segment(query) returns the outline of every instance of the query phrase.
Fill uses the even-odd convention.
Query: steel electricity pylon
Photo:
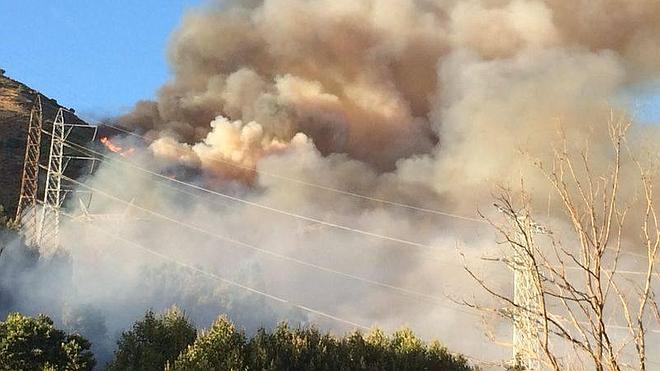
[[[37,210],[37,204],[39,176],[39,166],[41,142],[41,136],[43,128],[43,115],[41,97],[37,92],[35,101],[31,111],[27,137],[19,200],[15,220],[23,235],[25,243],[29,246],[35,246],[38,244],[39,231],[39,216]]]
[[[64,116],[63,110],[59,109],[53,124],[50,136],[50,151],[47,172],[46,183],[43,201],[43,208],[40,231],[39,246],[45,249],[56,249],[59,245],[59,232],[60,210],[63,201],[61,185],[64,167],[63,162],[65,137]]]
[[[95,130],[92,140],[96,137],[96,127],[76,123],[70,124],[65,123],[65,110],[61,108],[58,110],[50,132],[45,130],[41,95],[37,93],[30,117],[26,144],[26,148],[19,199],[16,216],[16,223],[19,227],[27,246],[37,247],[43,251],[55,251],[59,245],[60,209],[67,194],[75,191],[63,189],[62,184],[64,172],[71,160],[87,160],[96,161],[95,158],[84,156],[73,156],[65,154],[65,144],[70,133],[76,127]],[[47,167],[40,163],[42,139],[44,134],[50,141],[50,147]],[[46,180],[42,200],[39,200],[39,178],[40,169],[47,169]]]
[[[39,239],[38,244],[40,248],[46,251],[55,251],[59,248],[60,238],[60,210],[67,194],[74,191],[62,189],[62,182],[66,168],[71,160],[79,160],[95,162],[97,159],[92,157],[75,155],[75,156],[65,154],[65,145],[72,130],[77,127],[95,130],[92,139],[96,138],[96,132],[97,128],[82,124],[69,124],[65,123],[65,110],[61,108],[57,112],[50,135],[50,149],[45,188],[44,192],[43,201],[42,216],[39,231]]]
[[[514,300],[515,307],[512,314],[513,320],[513,364],[526,370],[540,370],[539,340],[538,336],[540,329],[541,301],[538,278],[535,272],[533,261],[534,250],[529,239],[535,234],[551,234],[548,229],[538,224],[525,215],[517,214],[506,208],[495,204],[498,210],[510,218],[516,231],[517,239],[512,245],[513,251],[509,264],[514,273]],[[529,231],[528,235],[523,234],[523,230]]]
[[[539,355],[539,341],[538,343],[540,304],[540,293],[537,286],[536,277],[533,273],[532,259],[524,248],[516,246],[512,258],[512,268],[514,272],[514,303],[518,306],[515,310],[514,317],[513,342],[513,355],[515,364],[521,366],[526,370],[540,370]],[[525,244],[525,237],[519,236],[518,244]]]

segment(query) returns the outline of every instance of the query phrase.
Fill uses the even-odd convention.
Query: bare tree
[[[576,364],[583,368],[599,370],[647,369],[647,343],[650,331],[657,332],[660,317],[654,294],[658,276],[655,266],[660,240],[660,229],[655,201],[653,172],[642,165],[627,146],[626,138],[630,122],[611,117],[608,126],[611,146],[604,165],[602,157],[594,161],[588,144],[577,150],[571,147],[565,135],[561,135],[561,145],[548,163],[538,160],[532,161],[557,197],[560,211],[551,227],[538,224],[533,217],[533,200],[522,182],[519,191],[502,190],[496,197],[498,209],[508,218],[503,222],[489,221],[497,231],[506,252],[499,260],[505,263],[527,281],[516,283],[516,290],[523,288],[527,296],[522,300],[518,291],[511,295],[493,287],[466,265],[466,271],[505,308],[490,308],[496,313],[512,321],[516,330],[531,338],[533,354],[521,354],[523,358],[534,359],[530,364],[518,359],[517,368],[535,368],[543,366],[559,371]],[[632,265],[636,271],[623,271],[622,264]],[[476,303],[466,303],[480,309],[489,309]]]

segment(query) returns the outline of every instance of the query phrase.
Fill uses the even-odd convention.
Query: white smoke
[[[446,297],[469,300],[483,295],[463,271],[456,249],[458,245],[492,284],[509,291],[511,273],[499,265],[479,261],[480,256],[498,254],[494,232],[485,224],[332,192],[329,188],[472,218],[481,210],[488,214],[491,196],[497,185],[514,185],[525,175],[531,194],[541,202],[547,201],[548,187],[530,169],[521,151],[546,160],[560,127],[568,133],[572,145],[590,141],[596,163],[608,163],[607,118],[627,111],[618,104],[620,93],[641,82],[658,79],[660,4],[644,0],[605,0],[590,2],[495,0],[446,1],[442,0],[267,0],[211,3],[187,14],[172,38],[168,56],[175,76],[159,90],[156,102],[142,102],[119,120],[150,139],[149,147],[126,161],[263,206],[429,247],[424,248],[307,221],[172,183],[167,186],[127,166],[104,164],[86,184],[198,228],[192,230],[95,194],[92,213],[128,213],[117,223],[96,219],[91,225],[139,243],[173,259],[291,301],[286,305],[222,284],[195,271],[95,232],[83,224],[66,222],[64,244],[72,255],[73,276],[66,306],[92,305],[105,315],[108,332],[120,331],[149,306],[159,310],[177,303],[203,326],[220,311],[227,311],[250,329],[282,319],[318,321],[324,328],[345,332],[345,324],[292,308],[291,304],[299,304],[359,323],[394,328],[407,324],[425,337],[439,338],[453,350],[485,358],[507,357],[508,351],[485,340],[479,319]],[[644,139],[657,144],[657,129],[633,126],[633,148]],[[435,304],[367,281],[379,282],[442,298]],[[309,264],[300,264],[217,238],[223,236]],[[309,263],[342,272],[344,276],[314,268]],[[555,209],[548,220],[561,223]],[[496,329],[506,335],[506,325]]]

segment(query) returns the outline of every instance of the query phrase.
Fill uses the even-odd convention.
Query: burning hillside
[[[660,2],[644,0],[603,0],[588,2],[557,0],[363,0],[230,0],[209,2],[187,13],[171,40],[167,51],[173,77],[159,89],[154,100],[138,102],[132,110],[100,127],[98,147],[109,154],[95,173],[73,184],[93,196],[89,214],[127,215],[127,206],[146,218],[138,226],[128,215],[115,224],[62,222],[63,243],[72,255],[75,289],[32,293],[28,287],[19,287],[30,310],[57,299],[64,308],[90,305],[107,315],[108,328],[115,332],[144,309],[180,305],[199,323],[208,323],[220,308],[240,318],[241,325],[250,329],[285,318],[301,324],[313,319],[336,331],[378,323],[389,330],[407,323],[428,338],[441,332],[452,349],[490,359],[510,355],[484,338],[478,315],[456,304],[468,298],[483,298],[483,291],[465,271],[457,250],[499,291],[512,292],[512,272],[483,258],[500,252],[490,225],[479,216],[502,218],[491,206],[494,191],[517,193],[542,222],[556,227],[545,242],[552,246],[559,240],[577,246],[570,220],[590,219],[576,212],[566,216],[564,192],[558,195],[546,172],[573,153],[582,161],[572,197],[586,202],[600,199],[610,189],[588,181],[615,168],[616,179],[628,179],[613,191],[616,202],[638,202],[643,192],[629,169],[658,168],[658,128],[632,121],[623,157],[611,147],[623,141],[610,127],[634,116],[619,97],[642,84],[660,80]],[[630,254],[621,262],[632,270],[639,269],[640,232],[620,226],[619,249]],[[651,220],[640,208],[636,214],[607,212],[610,223]],[[610,232],[592,221],[594,241]],[[657,184],[648,172],[641,180]],[[569,170],[560,167],[560,182]]]
[[[9,216],[13,217],[17,206],[25,152],[26,138],[30,118],[29,116],[37,91],[0,73],[0,154],[0,174],[4,174],[0,178],[0,205],[4,206]],[[56,100],[42,96],[44,119],[52,121],[58,109],[63,107],[58,104]],[[71,123],[85,124],[82,120],[70,112],[66,112],[66,119]],[[42,143],[41,155],[47,156],[49,142],[46,137]],[[74,134],[70,140],[81,143],[85,140]],[[74,175],[77,171],[74,163],[73,170]]]

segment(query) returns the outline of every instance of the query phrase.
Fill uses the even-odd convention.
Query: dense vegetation
[[[377,329],[366,335],[356,332],[340,338],[324,333],[313,327],[292,328],[283,322],[271,332],[261,328],[251,339],[236,328],[226,316],[219,317],[209,329],[197,335],[194,328],[180,311],[174,309],[160,316],[148,311],[143,319],[135,323],[132,329],[121,335],[115,357],[109,366],[109,370],[159,370],[165,368],[172,370],[413,370],[470,370],[465,359],[450,353],[436,341],[426,345],[408,329],[399,330],[389,337]]]
[[[359,332],[355,332],[344,337],[338,338],[310,327],[292,329],[287,324],[281,324],[272,332],[261,330],[253,337],[248,340],[244,334],[236,330],[233,324],[225,317],[219,317],[209,330],[198,337],[175,361],[172,370],[362,370],[469,370],[466,360],[459,356],[454,356],[438,343],[425,344],[408,329],[397,331],[390,337],[376,329],[366,336]]]
[[[356,332],[340,338],[324,333],[313,327],[292,328],[283,322],[271,332],[262,329],[250,338],[236,328],[226,316],[219,317],[209,329],[198,334],[195,328],[179,310],[173,309],[161,315],[149,311],[127,331],[120,336],[114,358],[107,366],[108,370],[335,370],[470,370],[466,360],[460,356],[451,354],[436,341],[426,345],[408,329],[400,330],[389,336],[377,329],[366,335]],[[50,318],[43,316],[32,318],[13,312],[0,325],[0,370],[92,370],[96,363],[90,350],[91,344],[79,334],[68,334],[56,328]]]
[[[63,331],[57,329],[50,318],[43,316],[32,318],[16,313],[11,313],[0,325],[0,370],[90,370],[94,368],[95,364],[94,358],[90,350],[91,344],[78,334],[67,334]]]
[[[194,342],[197,335],[195,327],[175,308],[158,317],[152,311],[148,311],[143,319],[135,323],[132,329],[123,333],[118,343],[118,347],[113,361],[108,365],[108,370],[162,370],[168,361],[175,359],[186,347]]]
[[[342,337],[336,337],[310,326],[297,328],[281,323],[272,332],[260,328],[252,338],[237,329],[226,316],[219,317],[208,330],[198,333],[195,327],[180,310],[174,308],[160,315],[149,311],[127,331],[121,334],[112,361],[104,366],[108,370],[326,370],[471,370],[463,356],[454,355],[436,341],[427,345],[406,328],[388,336],[378,328],[367,334],[355,332]],[[68,334],[56,328],[52,320],[42,315],[33,318],[12,312],[0,325],[0,370],[92,370],[96,365],[89,341],[77,333]],[[0,234],[13,239],[16,235],[7,228],[9,220],[0,209]],[[0,237],[0,252],[6,243]]]

